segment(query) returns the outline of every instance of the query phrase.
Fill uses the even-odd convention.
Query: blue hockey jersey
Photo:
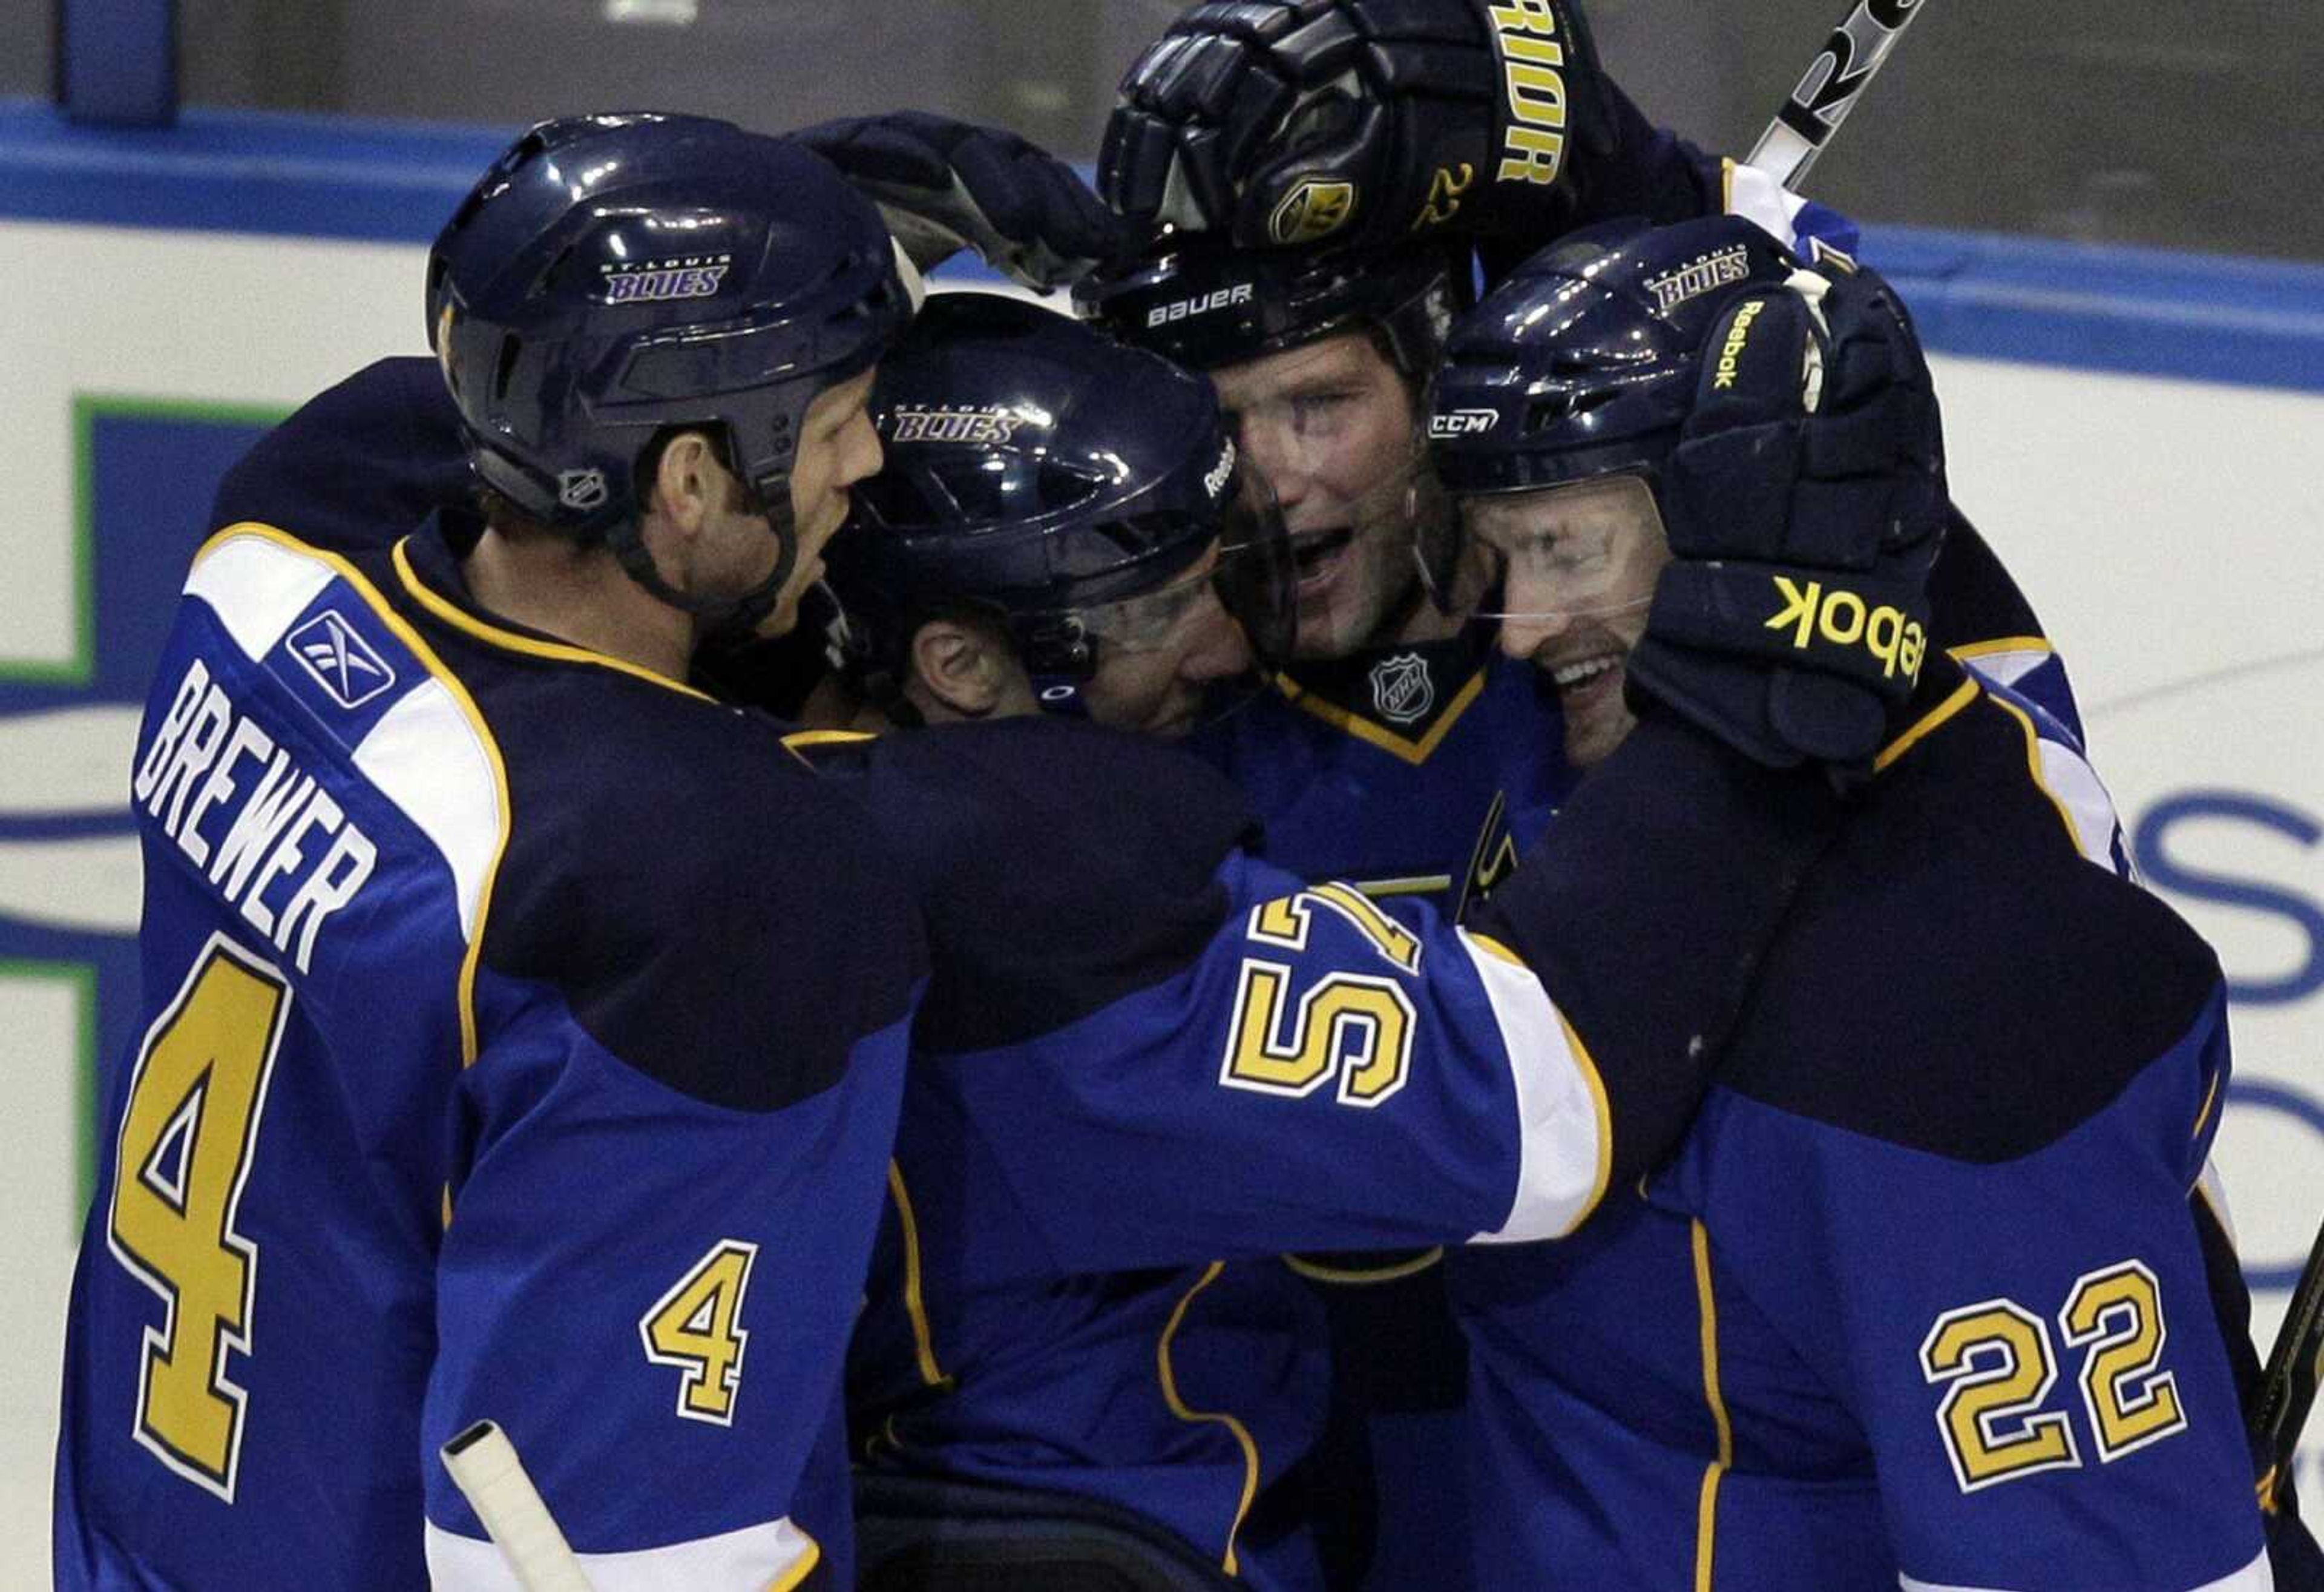
[[[892,1205],[855,1350],[853,1396],[876,1465],[1084,1494],[1157,1519],[1256,1586],[1315,1585],[1305,1543],[1265,1499],[1312,1441],[1320,1412],[1315,1303],[1268,1254],[1292,1246],[1419,1245],[1560,1234],[1676,1141],[1701,1083],[1690,1036],[1721,1026],[1735,981],[1718,959],[1670,977],[1645,950],[1682,911],[1738,949],[1762,939],[1830,801],[1813,782],[1744,769],[1679,730],[1647,736],[1514,888],[1572,891],[1572,932],[1541,947],[1543,976],[1417,903],[1391,915],[1345,885],[1305,885],[1243,850],[1249,823],[1231,787],[1167,747],[1075,723],[1033,719],[926,729],[844,747],[891,844],[907,857],[929,919],[934,976],[916,1028]],[[1655,1011],[1643,1011],[1632,967],[1653,973]],[[1588,857],[1630,857],[1618,882]],[[1721,886],[1716,909],[1693,905],[1696,891]]]
[[[2256,1588],[2271,1586],[2236,1385],[2242,1288],[2194,1191],[2216,1125],[2229,1064],[2219,971],[2209,949],[2162,904],[2116,875],[2114,815],[2070,738],[2012,698],[1940,663],[1924,682],[1922,719],[1884,754],[1882,773],[1803,885],[1697,1124],[1670,1165],[1613,1197],[1592,1226],[1563,1245],[1452,1257],[1447,1279],[1472,1345],[1476,1583],[1490,1588]],[[1503,929],[1521,949],[1531,933],[1521,896]]]
[[[475,608],[437,530],[350,560],[254,523],[221,532],[197,557],[139,737],[132,795],[143,841],[145,1034],[101,1077],[105,1147],[74,1286],[58,1469],[55,1564],[60,1587],[512,1588],[517,1584],[434,1456],[479,1417],[507,1430],[599,1587],[848,1585],[848,1486],[838,1397],[842,1356],[879,1210],[923,950],[912,905],[852,812],[782,748],[777,730],[637,668],[501,624]]]

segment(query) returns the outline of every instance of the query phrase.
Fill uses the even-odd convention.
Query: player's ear
[[[1003,700],[1010,663],[998,638],[978,626],[941,616],[923,623],[914,634],[910,646],[912,684],[952,714],[971,718],[988,717]]]
[[[671,437],[655,461],[645,505],[649,513],[658,512],[672,528],[687,537],[698,532],[710,512],[723,502],[725,493],[725,473],[715,449],[704,432],[687,430]]]

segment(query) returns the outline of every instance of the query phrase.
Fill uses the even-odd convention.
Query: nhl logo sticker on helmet
[[[1423,718],[1434,705],[1434,683],[1426,659],[1416,653],[1396,654],[1375,664],[1369,673],[1375,710],[1382,717],[1395,724],[1410,725]]]
[[[558,500],[562,506],[578,512],[588,512],[603,506],[606,503],[609,494],[606,479],[602,471],[595,467],[561,471],[558,477]]]
[[[1305,178],[1277,206],[1268,221],[1269,240],[1281,245],[1311,242],[1329,236],[1345,225],[1354,213],[1355,186],[1348,181]]]

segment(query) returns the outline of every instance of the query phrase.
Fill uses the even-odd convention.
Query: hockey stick
[[[1926,0],[1860,0],[1831,35],[1745,162],[1795,190],[1822,150],[1885,62],[1905,27],[1925,9]]]
[[[510,1440],[494,1421],[482,1420],[453,1437],[440,1450],[444,1465],[526,1592],[592,1592],[591,1586],[563,1534],[529,1476]]]
[[[2289,1487],[2293,1455],[2324,1374],[2324,1230],[2320,1230],[2298,1281],[2269,1357],[2250,1418],[2251,1430],[2269,1467],[2262,1480],[2262,1508],[2273,1513],[2276,1497]]]

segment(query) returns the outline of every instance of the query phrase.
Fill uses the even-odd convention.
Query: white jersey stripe
[[[1565,1024],[1533,971],[1480,943],[1465,930],[1456,935],[1476,968],[1498,1022],[1516,1093],[1520,1137],[1519,1169],[1512,1207],[1499,1229],[1476,1235],[1471,1243],[1513,1243],[1560,1236],[1571,1231],[1600,1198],[1610,1150],[1602,1090],[1592,1068],[1570,1041]]]
[[[1965,648],[1951,654],[1973,672],[2006,688],[2015,688],[2022,679],[2053,657],[2055,653],[2047,646],[2023,648],[2006,648],[1989,651]]]
[[[2110,869],[2115,866],[2114,843],[2119,828],[2116,810],[2108,793],[2091,765],[2069,746],[2044,736],[2038,737],[2043,782],[2065,814],[2075,833],[2079,847],[2087,859]]]
[[[2264,1548],[2253,1560],[2227,1577],[2186,1588],[2153,1588],[2152,1592],[2273,1592],[2274,1584]],[[1976,1587],[1923,1581],[1900,1573],[1899,1581],[1903,1592],[2010,1592],[2005,1588]]]
[[[186,595],[201,598],[217,615],[238,647],[254,662],[272,651],[293,621],[334,578],[333,569],[274,539],[251,534],[228,534],[211,543],[198,558],[184,588]]]
[[[465,941],[475,934],[480,899],[500,847],[503,823],[491,758],[443,681],[431,678],[409,692],[383,715],[354,752],[355,765],[383,793],[392,800],[433,842],[454,875],[462,936]]]
[[[613,1553],[574,1555],[595,1592],[761,1592],[794,1587],[820,1557],[820,1549],[807,1534],[786,1518],[715,1536],[646,1550]],[[521,1584],[493,1542],[450,1532],[429,1522],[426,1527],[426,1550],[433,1592],[524,1592]]]

